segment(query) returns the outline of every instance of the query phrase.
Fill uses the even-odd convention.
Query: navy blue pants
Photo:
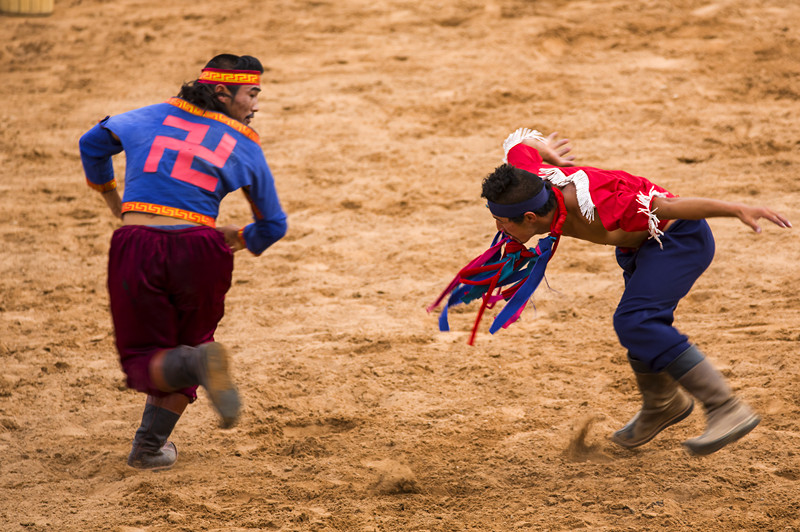
[[[614,327],[622,346],[627,349],[630,361],[635,370],[642,372],[659,372],[690,347],[689,339],[673,326],[674,312],[679,302],[689,291],[695,282],[711,263],[715,249],[714,239],[706,220],[676,220],[661,238],[663,250],[654,239],[647,240],[640,248],[632,251],[617,248],[616,255],[617,261],[623,270],[625,289],[614,315]]]

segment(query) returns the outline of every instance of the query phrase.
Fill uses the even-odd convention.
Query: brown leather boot
[[[743,437],[756,427],[760,421],[760,417],[756,414],[742,401],[735,396],[722,375],[707,359],[704,359],[678,379],[679,383],[704,405],[707,418],[707,428],[703,435],[687,440],[682,444],[692,453],[698,455],[708,455]]]
[[[624,427],[613,434],[612,441],[625,448],[633,448],[643,445],[651,440],[664,429],[686,418],[693,410],[694,401],[680,389],[677,382],[666,372],[656,373],[645,373],[635,372],[636,380],[643,400],[641,409]]]

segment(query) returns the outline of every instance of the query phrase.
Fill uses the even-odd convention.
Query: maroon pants
[[[153,356],[159,352],[182,345],[196,346],[213,340],[215,330],[224,313],[224,298],[231,284],[233,265],[233,253],[221,233],[211,228],[200,226],[176,230],[171,230],[145,226],[132,225],[119,228],[113,234],[109,251],[108,282],[111,309],[121,366],[127,377],[127,387],[159,397],[167,395],[153,385],[149,372],[149,364]],[[196,398],[196,387],[180,390],[192,400]]]

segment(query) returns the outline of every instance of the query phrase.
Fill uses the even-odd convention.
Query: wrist
[[[247,249],[246,241],[245,240],[244,235],[244,231],[245,227],[243,226],[237,231],[236,236],[240,246],[241,246],[241,249]]]

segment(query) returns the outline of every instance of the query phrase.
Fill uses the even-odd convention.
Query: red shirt
[[[508,150],[507,159],[509,164],[535,174],[557,186],[561,187],[571,182],[575,184],[581,212],[590,222],[597,215],[607,231],[619,229],[629,232],[647,230],[654,237],[659,236],[669,220],[659,220],[656,213],[651,208],[652,198],[656,196],[665,197],[676,197],[670,192],[642,177],[636,176],[620,170],[604,170],[592,167],[556,167],[544,163],[538,151],[530,146],[520,143]]]

